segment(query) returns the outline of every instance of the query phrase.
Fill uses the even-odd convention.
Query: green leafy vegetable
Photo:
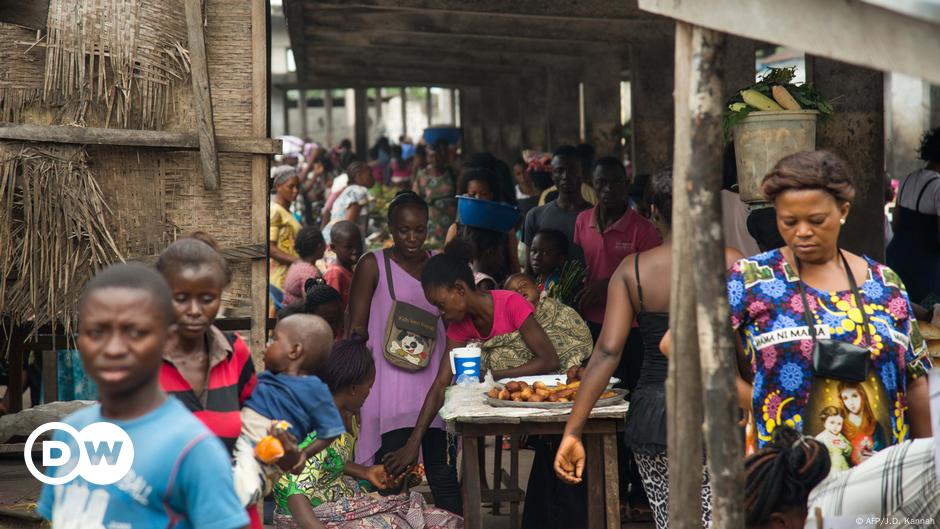
[[[741,90],[754,90],[774,100],[772,90],[774,86],[783,86],[804,110],[816,110],[820,112],[820,119],[824,120],[831,116],[833,109],[831,102],[822,95],[812,84],[808,83],[797,85],[792,82],[795,75],[796,67],[772,68],[761,76],[757,82]],[[726,102],[727,108],[723,125],[723,131],[726,141],[730,137],[733,127],[743,120],[752,112],[759,110],[746,104],[738,92]]]

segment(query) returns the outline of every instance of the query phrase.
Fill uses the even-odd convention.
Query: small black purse
[[[837,380],[853,382],[864,382],[868,377],[870,362],[870,352],[869,348],[833,339],[817,339],[816,329],[810,311],[802,280],[800,278],[798,285],[804,309],[804,317],[814,344],[812,362],[814,374],[818,376]],[[854,298],[862,314],[866,343],[870,345],[873,343],[869,328],[869,320],[864,308],[864,302],[857,287],[854,277],[844,256],[840,250],[840,256],[843,262]],[[800,265],[799,260],[794,256],[799,271]]]

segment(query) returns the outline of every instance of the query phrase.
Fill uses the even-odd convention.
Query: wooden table
[[[500,416],[492,414],[495,409],[488,407],[487,413],[482,415],[471,409],[457,417],[449,418],[462,441],[462,490],[465,524],[466,529],[482,529],[481,505],[482,501],[479,454],[483,448],[477,439],[484,436],[501,435],[516,438],[521,435],[559,435],[563,433],[568,413],[548,415],[518,416]],[[584,428],[583,437],[587,458],[585,470],[587,474],[588,529],[620,529],[619,492],[619,479],[616,434],[623,426],[627,406],[626,403],[615,407],[595,409]],[[517,476],[511,476],[508,490],[496,491],[496,499],[510,500],[512,513],[511,528],[518,529],[517,505],[512,503],[512,499],[520,497]],[[501,479],[498,473],[495,480]]]

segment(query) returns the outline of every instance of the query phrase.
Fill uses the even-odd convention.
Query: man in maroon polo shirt
[[[608,282],[615,269],[626,256],[653,248],[661,244],[662,240],[654,225],[629,206],[627,200],[627,177],[622,163],[614,157],[604,157],[595,162],[592,178],[599,200],[596,206],[580,213],[576,219],[574,241],[583,250],[587,267],[587,284],[580,297],[579,308],[596,338],[604,318]]]

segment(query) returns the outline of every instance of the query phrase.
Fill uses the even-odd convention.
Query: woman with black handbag
[[[852,445],[851,463],[858,464],[880,448],[914,437],[931,435],[926,373],[930,363],[903,283],[894,271],[866,256],[859,256],[838,247],[837,241],[856,193],[845,161],[828,151],[802,152],[781,159],[763,181],[763,192],[776,209],[777,227],[787,246],[737,261],[727,281],[732,324],[742,344],[741,372],[752,386],[750,399],[755,431],[748,444],[749,451],[767,445],[776,426],[789,425],[812,437],[823,433],[825,421],[819,419],[824,408],[832,406],[842,415],[842,432]],[[845,403],[847,387],[860,388],[869,409],[864,419]],[[857,432],[863,428],[884,433],[862,439]]]

